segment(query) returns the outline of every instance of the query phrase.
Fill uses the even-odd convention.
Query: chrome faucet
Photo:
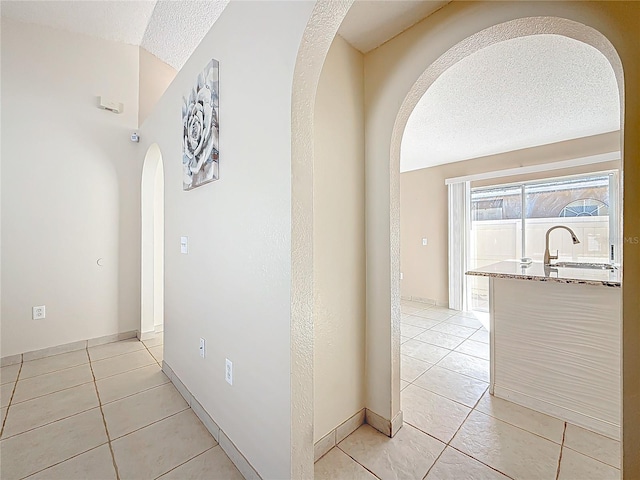
[[[544,257],[544,265],[550,265],[550,261],[558,259],[558,250],[555,255],[550,255],[549,244],[549,238],[550,234],[553,230],[561,228],[566,230],[570,233],[572,238],[573,244],[579,244],[580,242],[573,230],[570,228],[562,225],[558,225],[550,228],[546,233],[546,237]]]

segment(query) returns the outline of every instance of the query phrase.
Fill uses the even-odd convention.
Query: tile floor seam
[[[89,354],[88,349],[89,347],[87,345],[87,355],[89,358],[89,364],[94,381],[93,382],[96,393],[98,399],[98,403],[107,439],[108,446],[110,451],[113,465],[116,475],[116,480],[120,480],[120,477],[114,451],[112,446],[112,442],[109,433],[108,428],[101,401],[99,392],[96,381],[95,374],[93,370],[93,366]]]
[[[471,414],[475,411],[483,396],[485,395],[489,388],[488,385],[483,393],[476,402],[474,406],[467,415],[454,434],[446,444],[445,448],[450,447],[469,457],[478,462],[507,477],[512,479],[512,477],[492,466],[491,466],[467,453],[460,451],[456,447],[451,445],[451,443],[461,429],[464,424],[468,419]]]
[[[20,374],[22,369],[23,362],[21,362],[18,371],[15,382],[13,387],[11,396],[7,405],[7,410],[4,416],[0,430],[0,440],[4,432],[5,426],[12,404],[13,397],[14,397],[18,382],[20,378]]]
[[[146,349],[146,347],[142,348],[114,355],[94,360],[90,360],[90,364],[92,362],[98,362],[108,360],[126,355],[135,353]],[[142,341],[140,343],[144,345]],[[94,348],[96,347],[91,347]]]
[[[210,451],[219,446],[219,445],[216,441],[216,445],[215,445],[196,455],[190,458],[184,462],[159,475],[156,477],[154,477],[154,480],[157,480],[163,476],[173,471],[191,461],[200,456],[205,454]]]
[[[81,386],[86,385],[93,382],[93,380],[92,380],[75,385],[74,385],[64,388],[59,389],[61,390],[56,390],[45,394],[39,395],[20,401],[15,402],[14,404],[17,405],[33,400],[48,396],[49,395],[62,392],[68,390]],[[32,377],[23,380],[27,380],[31,378],[35,378],[36,377]]]
[[[99,408],[99,405],[94,407],[88,408],[60,418],[54,420],[17,433],[10,435],[5,438],[1,438],[2,441],[8,439],[21,435],[25,433],[31,432],[40,428],[48,426],[70,418],[90,411]],[[19,405],[26,402],[22,402],[15,405]]]
[[[133,369],[120,372],[110,375],[96,379],[96,381],[101,381],[119,375],[127,373],[147,367],[154,365],[157,361],[156,362],[154,357],[154,361],[151,363],[133,368]]]
[[[28,380],[33,378],[37,378],[46,375],[61,372],[67,370],[89,364],[88,360],[87,362],[58,369],[50,371],[27,377],[23,378],[23,380]],[[41,360],[43,359],[39,359],[37,360],[33,360],[36,361]],[[49,357],[44,357],[47,358],[51,358]]]
[[[440,364],[440,362],[444,360],[450,353],[456,353],[460,355],[462,355],[471,356],[463,353],[451,351],[451,352],[434,364],[435,365],[439,366],[439,367],[468,377],[471,378],[482,381],[486,383],[490,383],[485,380],[479,379],[463,373],[457,372]],[[489,362],[489,361],[482,359],[478,357],[471,357],[473,358],[477,358],[484,361]]]
[[[25,477],[22,477],[21,480],[27,480],[31,477],[63,463],[67,461],[75,458],[92,451],[96,449],[104,446],[108,444],[108,441],[101,444],[91,448],[88,450],[75,454],[72,456],[52,464],[35,472],[31,473]]]
[[[426,479],[430,472],[444,453],[446,450],[448,446],[446,443],[443,449],[437,457],[433,463],[428,469],[424,476],[422,478],[423,480],[427,480]]]
[[[563,450],[565,448],[588,458],[604,465],[606,465],[617,470],[620,470],[620,468],[598,459],[588,454],[575,449],[565,445],[562,446]]]
[[[161,364],[151,352],[149,349],[149,348],[144,341],[141,341],[141,342],[149,354],[162,369],[162,365]],[[158,345],[154,345],[154,347],[161,346],[163,346],[163,343],[162,343]]]
[[[475,410],[481,399],[485,395],[489,388],[489,385],[487,387],[471,409],[454,434],[446,444],[446,447],[450,447],[457,450],[459,450],[450,444],[462,428],[463,426],[470,416]],[[496,471],[510,478],[512,478],[496,468],[492,466],[487,464],[467,453],[461,452],[474,460],[479,462]]]
[[[467,453],[452,445],[447,446],[458,452],[466,456],[496,472],[504,476],[509,479],[514,480],[524,480],[522,479],[517,479],[501,471],[489,464],[474,457]]]
[[[479,413],[490,417],[498,421],[506,424],[523,431],[542,439],[552,443],[556,445],[560,445],[562,448],[562,444],[541,435],[535,432],[533,432],[513,423],[494,416],[491,414],[478,410],[473,408]],[[542,414],[556,420],[563,421],[555,417],[551,417],[550,415]],[[527,407],[523,407],[517,404],[513,404],[519,406],[523,408],[529,408]],[[541,413],[534,410],[531,410],[537,413]]]
[[[488,386],[480,397],[476,402],[475,406],[471,409],[456,431],[453,435],[448,442],[444,442],[440,439],[423,430],[417,426],[410,423],[411,422],[405,422],[415,428],[421,432],[440,442],[445,444],[445,447],[438,458],[433,464],[422,479],[424,480],[445,450],[449,447],[497,472],[513,480],[513,478],[505,474],[494,467],[476,458],[469,454],[458,449],[454,446],[451,443],[457,434],[480,401],[482,397],[488,389]],[[470,407],[464,406],[468,409]]]
[[[566,421],[564,422],[562,440],[560,446],[560,450],[559,454],[558,463],[555,480],[558,480],[559,478],[560,471],[561,467],[562,455],[564,446],[567,427],[567,423]]]
[[[464,407],[468,409],[474,410],[476,408],[463,403],[459,401],[445,396],[437,392],[430,390],[427,388],[417,384],[411,384],[416,387],[445,399],[455,403]],[[474,404],[475,406],[486,392],[489,386],[488,382],[482,382],[487,384],[487,386],[480,397]],[[428,372],[429,371],[425,372],[418,377],[419,379],[423,374]],[[480,380],[475,379],[479,382]],[[467,378],[472,378],[471,376]],[[479,413],[484,413],[483,411]]]
[[[166,385],[172,382],[168,379],[167,381],[161,384],[152,386],[147,388],[145,388],[134,393],[126,395],[117,399],[104,402],[102,405],[106,406],[118,401],[126,399],[138,394],[139,393],[143,393],[155,388],[157,388]]]
[[[450,354],[447,354],[447,355],[434,364],[431,365],[433,366],[437,366],[441,368],[445,369],[451,372],[456,373],[475,380],[484,382],[485,383],[490,383],[485,380],[479,379],[476,377],[471,376],[463,373],[457,372],[440,364],[440,362]],[[461,355],[467,355],[459,352],[453,352],[453,351],[449,353],[457,353]],[[415,357],[410,357],[416,360],[421,360],[419,359]],[[429,363],[422,360],[425,363]],[[477,357],[472,357],[475,358],[479,358]]]
[[[370,473],[377,479],[381,480],[381,478],[368,468],[364,465],[361,463],[347,452],[341,448],[340,448],[339,444],[336,444],[335,447],[336,448],[346,455],[359,465]]]
[[[188,404],[187,407],[170,415],[154,421],[150,423],[118,437],[113,439],[113,441],[121,440],[121,439],[126,437],[143,429],[156,424],[188,410],[191,410],[191,408]]]

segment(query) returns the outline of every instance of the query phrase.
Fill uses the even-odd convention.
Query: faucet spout
[[[557,225],[552,227],[547,230],[546,235],[545,244],[544,261],[544,265],[550,265],[550,261],[553,259],[558,259],[558,254],[554,255],[550,255],[549,244],[549,240],[550,234],[553,230],[558,229],[564,229],[568,231],[571,235],[572,240],[574,244],[579,244],[580,241],[574,231],[570,228],[566,226],[561,225]]]

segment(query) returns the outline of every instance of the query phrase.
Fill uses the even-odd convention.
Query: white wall
[[[139,105],[138,124],[142,125],[166,90],[168,86],[173,80],[178,72],[175,69],[141,47],[139,47]]]
[[[399,205],[399,147],[403,126],[396,129],[396,122],[402,114],[405,122],[410,110],[402,110],[422,95],[416,85],[424,85],[435,78],[420,76],[435,62],[434,75],[464,53],[454,47],[472,35],[498,24],[519,18],[545,16],[556,22],[569,19],[591,27],[605,36],[613,45],[621,60],[624,71],[623,117],[624,211],[624,236],[629,240],[624,244],[623,319],[623,472],[626,479],[640,477],[640,458],[637,453],[640,442],[640,384],[637,373],[640,367],[640,352],[635,343],[640,333],[638,314],[640,310],[640,241],[640,216],[635,213],[640,202],[640,169],[640,145],[636,134],[640,129],[640,93],[640,64],[637,49],[640,33],[640,4],[636,2],[558,2],[453,2],[372,52],[365,57],[367,209],[367,331],[368,349],[367,372],[376,372],[377,378],[368,378],[368,392],[377,391],[383,392],[371,400],[384,409],[390,404],[392,413],[399,408],[395,363],[373,356],[377,348],[382,358],[392,347],[394,356],[399,354],[395,337],[399,331],[388,327],[390,315],[394,328],[399,318],[395,295],[399,285],[399,240],[397,236]],[[606,42],[598,41],[597,46],[601,51],[611,53]],[[485,39],[492,38],[496,31],[490,31]],[[620,81],[621,69],[614,68]],[[540,24],[533,18],[528,25]],[[585,33],[573,28],[572,34]],[[393,156],[390,170],[389,151]],[[606,55],[612,60],[616,55]]]
[[[149,145],[156,142],[160,146],[165,168],[165,334],[164,359],[264,479],[287,478],[291,475],[291,255],[291,104],[293,71],[302,35],[314,4],[310,2],[231,2],[179,73],[142,127],[139,166]],[[220,180],[186,192],[182,190],[182,100],[212,57],[220,61]],[[234,382],[232,387],[224,381],[225,357],[233,362]],[[189,236],[189,255],[180,255],[179,236]],[[199,358],[199,337],[207,340],[207,358]]]
[[[314,226],[314,441],[318,440],[364,407],[365,397],[364,372],[365,350],[365,307],[364,174],[363,55],[352,47],[340,36],[335,37],[324,64],[316,97],[314,126],[315,134],[313,222]]]
[[[137,329],[139,314],[139,198],[140,180],[139,169],[131,162],[140,148],[129,141],[129,135],[136,126],[138,111],[138,48],[41,27],[13,22],[2,18],[2,25],[2,286],[2,356],[24,352],[110,334]],[[124,103],[124,113],[117,115],[97,108],[97,97],[101,95]],[[31,307],[46,304],[47,319],[38,321],[31,320]],[[97,258],[103,258],[104,267],[97,266]]]

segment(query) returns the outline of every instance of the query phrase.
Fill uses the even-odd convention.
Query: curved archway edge
[[[486,46],[512,38],[541,34],[559,34],[584,42],[598,49],[610,61],[618,82],[621,102],[622,127],[639,126],[638,114],[630,115],[625,107],[625,89],[621,56],[626,67],[638,38],[625,38],[616,31],[630,29],[634,24],[622,7],[565,2],[519,5],[488,2],[480,5],[452,5],[424,20],[426,30],[440,22],[452,24],[466,22],[465,26],[452,34],[436,29],[417,40],[415,31],[400,41],[408,51],[391,62],[383,57],[391,54],[393,40],[368,55],[365,74],[371,75],[386,69],[387,73],[371,82],[366,99],[366,128],[367,172],[365,180],[367,194],[367,380],[368,390],[367,407],[390,421],[400,413],[399,364],[400,291],[399,284],[399,164],[401,140],[409,115],[423,94],[442,72],[463,58]],[[313,100],[316,88],[308,88],[309,80],[316,86],[320,71],[318,67],[317,75],[300,82],[294,79],[292,138],[292,219],[294,244],[293,257],[302,252],[307,259],[297,264],[292,262],[292,277],[294,284],[303,271],[312,279],[311,212],[313,156]],[[313,362],[294,373],[293,369],[299,359],[294,342],[306,337],[302,343],[313,352],[312,289],[302,288],[297,295],[292,294],[292,402],[294,381],[300,387],[299,398],[313,399]],[[430,52],[410,68],[404,78],[389,67],[400,68],[417,59],[419,43],[431,42]],[[623,146],[623,164],[629,165],[632,159],[638,161],[639,146],[625,139]],[[640,431],[623,429],[625,452],[640,445]],[[640,473],[640,462],[624,455],[625,476]],[[313,413],[307,412],[306,428],[311,434],[303,437],[308,443],[302,450],[311,449]],[[337,29],[348,10],[344,9],[335,15],[327,29]],[[308,28],[302,47],[313,48],[313,38],[321,34]],[[640,388],[633,385],[633,391],[622,396],[627,402],[637,389],[636,404],[640,403]],[[625,355],[623,359],[635,361],[627,368],[640,367],[640,358]],[[625,260],[640,259],[638,252],[631,250],[631,256],[625,251]],[[637,222],[630,226],[626,222],[625,235],[639,227]],[[296,414],[293,408],[292,441],[297,436],[295,432]],[[625,275],[626,282],[638,285],[638,280]],[[307,234],[300,238],[296,236],[296,226]],[[633,411],[630,402],[623,409],[626,414]],[[637,414],[624,417],[626,421],[639,419]],[[623,285],[624,305],[632,304],[627,298]],[[376,297],[373,293],[383,291],[390,294]],[[323,60],[331,40],[324,47]],[[606,15],[608,9],[617,10],[611,15]],[[474,17],[473,10],[482,12]],[[307,378],[293,378],[299,374]],[[627,174],[625,184],[631,181]]]
[[[157,191],[163,187],[163,165],[162,156],[159,145],[155,143],[150,145],[146,153],[143,164],[141,184],[141,299],[140,326],[138,332],[138,337],[143,340],[154,335],[156,326],[156,318],[163,315],[163,254],[163,192]],[[158,185],[158,176],[162,177],[161,185]]]

